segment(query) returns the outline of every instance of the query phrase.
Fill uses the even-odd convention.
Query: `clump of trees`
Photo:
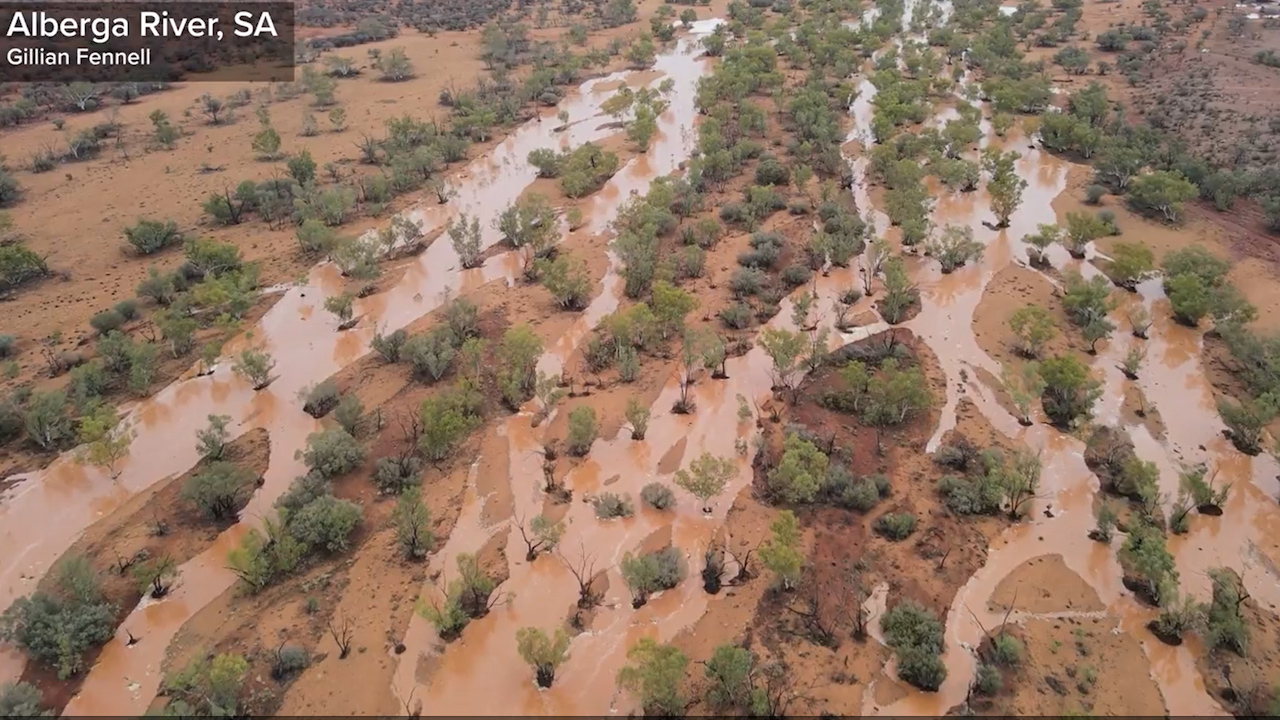
[[[166,714],[178,717],[233,715],[237,714],[244,683],[250,673],[250,663],[240,654],[224,653],[214,656],[202,654],[179,671],[166,676],[163,683],[164,692],[170,699],[164,709]]]
[[[181,495],[184,500],[210,519],[219,522],[234,520],[253,492],[256,485],[255,479],[251,473],[233,463],[219,460],[210,463],[202,470],[192,475],[182,488]]]
[[[1095,276],[1087,281],[1078,273],[1071,271],[1064,276],[1063,306],[1070,320],[1081,329],[1082,335],[1090,344],[1090,353],[1094,352],[1098,341],[1108,336],[1116,327],[1108,318],[1108,313],[1115,308],[1115,301],[1111,296],[1110,285],[1103,276]]]
[[[980,258],[985,246],[973,239],[972,227],[947,225],[940,235],[929,241],[926,246],[926,252],[939,261],[943,274],[950,273],[968,263]]]
[[[503,598],[495,593],[499,585],[480,565],[477,557],[469,553],[459,553],[456,562],[458,578],[448,582],[443,602],[434,601],[422,606],[421,612],[436,628],[442,640],[450,642],[458,637],[470,621],[485,616]]]
[[[660,644],[651,638],[642,638],[627,652],[628,664],[619,671],[618,678],[619,685],[634,695],[640,702],[644,713],[649,716],[677,717],[686,713],[687,701],[681,688],[689,661],[686,655],[675,646]]]
[[[56,671],[60,680],[75,676],[84,670],[84,656],[92,649],[105,643],[114,636],[117,607],[106,599],[98,576],[84,557],[70,555],[52,569],[54,581],[49,591],[39,590],[29,596],[17,598],[0,617],[0,640],[11,643],[34,660]]]
[[[262,529],[251,529],[228,555],[228,566],[251,592],[258,592],[299,570],[309,555],[342,553],[348,549],[351,536],[363,518],[360,505],[333,497],[328,472],[334,473],[348,462],[352,452],[350,442],[331,433],[316,433],[309,437],[308,449],[301,453],[311,470],[295,479],[286,493],[276,500],[277,517],[265,519]]]
[[[879,361],[879,369],[873,369],[863,360],[850,360],[839,373],[846,387],[844,392],[830,393],[821,398],[822,403],[839,411],[859,415],[864,424],[877,428],[877,450],[882,451],[883,430],[904,424],[929,408],[933,401],[923,370],[917,365],[904,366],[897,358],[890,357]]]
[[[680,550],[674,547],[668,547],[661,550],[637,556],[630,553],[625,554],[620,565],[620,572],[632,594],[632,606],[637,609],[647,603],[649,597],[652,593],[675,588],[687,576],[687,564]]]
[[[903,600],[883,614],[881,621],[881,627],[887,645],[895,651],[899,677],[906,682],[925,691],[938,691],[947,675],[947,670],[942,660],[944,628],[934,613],[912,600]]]
[[[593,143],[587,142],[579,147],[559,153],[546,149],[538,149],[530,152],[528,160],[538,171],[539,177],[558,178],[565,194],[572,198],[580,198],[599,190],[619,170],[621,163],[616,154],[608,151]]]
[[[49,717],[53,715],[53,710],[45,708],[43,695],[37,687],[26,682],[4,683],[0,688],[0,717],[16,718],[23,717]]]
[[[1041,361],[1038,366],[1039,374],[1044,384],[1041,400],[1043,409],[1051,422],[1061,427],[1071,427],[1085,420],[1090,416],[1094,402],[1101,396],[1102,383],[1094,378],[1089,368],[1078,360],[1073,354],[1055,356]]]
[[[1125,583],[1154,605],[1161,606],[1169,602],[1177,595],[1178,573],[1172,556],[1167,549],[1163,532],[1153,525],[1143,522],[1131,529],[1119,554],[1119,558],[1126,572]]]
[[[1256,318],[1258,312],[1226,278],[1231,266],[1229,262],[1214,255],[1198,245],[1167,253],[1163,261],[1164,289],[1169,298],[1175,319],[1188,326],[1196,326],[1205,317],[1211,317],[1217,326],[1246,324]]]

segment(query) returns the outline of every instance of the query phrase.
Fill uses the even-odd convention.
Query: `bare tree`
[[[523,517],[518,517],[516,526],[527,548],[526,557],[526,562],[533,562],[541,552],[552,550],[563,534],[565,528],[563,523],[554,523],[544,515],[538,515],[528,524]]]
[[[336,625],[334,619],[330,619],[327,625],[329,633],[333,638],[339,649],[339,659],[344,659],[349,656],[354,633],[354,629],[351,621],[342,612],[338,613]]]
[[[798,600],[784,605],[784,609],[798,617],[803,631],[794,633],[806,637],[816,644],[834,649],[840,644],[838,633],[840,626],[851,621],[852,617],[848,607],[849,595],[826,583],[819,583],[810,570],[808,581],[804,586],[803,592],[797,594]]]
[[[730,584],[737,585],[742,584],[755,577],[755,573],[751,569],[750,564],[751,556],[758,548],[758,543],[756,546],[744,547],[740,549],[739,554],[732,551],[726,546],[724,551],[737,567],[737,571],[734,577],[731,579]]]
[[[586,552],[584,544],[580,541],[580,557],[576,563],[572,563],[563,556],[557,553],[557,556],[574,577],[579,586],[579,598],[577,604],[578,608],[584,610],[590,609],[598,605],[601,600],[600,593],[594,589],[595,567],[595,559]]]
[[[760,667],[758,676],[763,682],[754,681],[759,699],[764,704],[762,715],[773,718],[784,718],[790,716],[792,706],[796,704],[810,705],[814,702],[813,692],[824,684],[817,679],[810,680],[802,684],[798,683],[796,675],[785,660],[773,660]]]
[[[867,625],[870,619],[870,614],[866,606],[871,594],[863,580],[862,567],[856,563],[850,572],[851,596],[855,606],[851,615],[853,623],[852,636],[855,640],[862,641],[868,636]]]

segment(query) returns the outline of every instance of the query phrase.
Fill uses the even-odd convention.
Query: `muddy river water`
[[[462,515],[431,567],[448,577],[458,553],[476,551],[496,534],[506,533],[510,578],[499,590],[511,596],[452,643],[441,644],[429,622],[414,616],[392,685],[404,706],[429,714],[600,714],[635,709],[614,687],[627,650],[640,636],[668,640],[703,615],[709,602],[697,579],[703,549],[724,522],[732,498],[750,479],[749,455],[736,452],[739,440],[751,447],[756,419],[739,419],[737,396],[759,401],[771,392],[770,361],[759,347],[727,363],[728,379],[695,383],[695,414],[670,414],[679,384],[672,376],[654,403],[646,441],[631,441],[628,432],[596,442],[589,456],[564,480],[579,497],[605,489],[638,497],[640,487],[662,476],[658,461],[676,454],[682,467],[703,452],[738,458],[739,472],[708,515],[684,493],[674,513],[642,510],[633,518],[601,522],[587,502],[570,504],[560,552],[572,561],[584,556],[609,576],[608,590],[589,630],[575,637],[555,687],[540,691],[516,650],[515,630],[527,626],[558,628],[577,600],[577,584],[566,565],[547,555],[529,564],[511,518],[488,518],[474,471]],[[358,327],[340,334],[322,299],[341,286],[334,267],[317,266],[304,285],[289,287],[246,342],[260,343],[277,359],[276,381],[256,394],[223,363],[211,376],[184,378],[129,411],[138,437],[116,481],[66,456],[10,487],[0,505],[0,608],[29,591],[82,530],[132,495],[195,464],[194,434],[212,413],[231,415],[236,435],[260,426],[270,432],[271,454],[265,481],[238,523],[182,568],[179,583],[163,602],[144,602],[130,614],[65,712],[69,714],[141,714],[156,695],[166,646],[186,620],[235,583],[224,558],[304,468],[293,455],[320,424],[301,411],[298,393],[367,353],[375,327],[399,328],[437,307],[449,291],[464,291],[514,274],[511,255],[494,256],[481,269],[460,272],[448,241],[434,242],[389,291],[357,301]],[[959,399],[968,397],[999,432],[1042,453],[1042,491],[1027,521],[1011,526],[992,546],[986,563],[957,594],[946,622],[947,681],[938,693],[911,692],[891,706],[877,707],[867,691],[864,714],[940,714],[964,700],[975,670],[974,647],[1005,612],[987,605],[999,582],[1027,559],[1055,552],[1097,592],[1120,631],[1140,639],[1171,714],[1224,712],[1204,691],[1189,644],[1171,649],[1142,628],[1154,614],[1123,589],[1115,549],[1087,540],[1098,481],[1083,462],[1083,443],[1040,423],[1025,429],[1001,407],[976,370],[998,377],[1001,367],[978,346],[971,325],[985,287],[1000,270],[1027,257],[1020,238],[1055,218],[1051,202],[1066,186],[1067,165],[1017,137],[993,140],[1022,153],[1016,169],[1029,185],[1008,229],[992,232],[986,192],[939,196],[934,222],[967,225],[987,248],[981,261],[944,276],[931,261],[912,263],[922,294],[923,311],[906,325],[933,349],[947,376],[943,415],[929,449],[955,424]],[[1144,302],[1156,317],[1140,385],[1166,422],[1166,438],[1153,438],[1142,425],[1128,428],[1140,457],[1157,463],[1168,500],[1176,494],[1179,464],[1206,462],[1234,487],[1221,517],[1193,516],[1190,533],[1170,539],[1185,590],[1204,599],[1209,591],[1205,569],[1224,564],[1242,571],[1250,593],[1262,603],[1280,603],[1280,589],[1259,544],[1280,531],[1275,464],[1269,456],[1246,458],[1222,438],[1210,388],[1199,365],[1199,334],[1172,324],[1157,280],[1126,301]],[[550,120],[523,125],[454,181],[458,194],[449,204],[423,206],[408,213],[429,232],[460,211],[479,216],[486,246],[499,240],[490,222],[535,179],[525,156],[536,147],[574,146],[612,133],[593,119],[609,93],[594,88],[626,74],[587,82],[563,105],[574,122],[560,134]],[[655,178],[675,171],[695,146],[694,88],[710,62],[697,56],[697,39],[714,25],[704,20],[657,60],[656,71],[675,82],[651,150],[631,161],[590,202],[586,232],[604,233],[621,204]],[[656,533],[667,533],[690,562],[690,578],[635,611],[617,569],[620,558]],[[540,446],[548,423],[534,428],[530,411],[509,417],[500,430],[508,442],[510,477],[484,483],[510,498],[516,518],[530,518],[542,510]],[[620,285],[612,255],[600,294],[539,364],[554,373],[620,297]],[[1119,424],[1124,378],[1115,367],[1133,341],[1122,326],[1097,356],[1094,368],[1107,387],[1096,413],[1101,421]],[[852,140],[868,140],[875,88],[864,79],[852,108]],[[866,190],[864,157],[851,157],[858,205],[883,232],[888,222]],[[821,309],[857,279],[851,269],[837,269],[815,282]],[[17,676],[22,658],[10,650],[0,657],[0,681]],[[831,337],[833,347],[884,329],[878,324]],[[122,641],[126,630],[146,640],[130,648]],[[772,323],[790,325],[788,302]],[[1064,253],[1053,253],[1056,267],[1073,266]],[[439,593],[429,582],[423,595]]]

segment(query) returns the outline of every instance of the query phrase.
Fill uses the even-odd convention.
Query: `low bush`
[[[334,477],[350,471],[362,463],[365,458],[365,449],[352,435],[340,428],[330,428],[308,435],[305,449],[298,452],[298,456],[305,462],[308,468],[319,473],[325,477]]]
[[[663,590],[672,589],[681,583],[687,574],[687,565],[681,551],[673,546],[659,551],[640,556],[628,553],[623,557],[620,567],[621,574],[633,596],[632,606],[637,608],[645,604],[650,594]]]
[[[272,668],[271,673],[274,680],[281,681],[300,672],[308,666],[310,661],[309,655],[304,647],[297,646],[282,646],[276,650],[272,659]]]
[[[398,495],[406,489],[418,485],[420,478],[421,462],[414,456],[406,457],[385,457],[377,459],[373,476],[374,483],[381,494]]]
[[[210,464],[203,470],[188,479],[181,492],[182,499],[213,520],[222,521],[234,519],[255,489],[255,480],[249,472],[229,462],[218,461]]]
[[[287,530],[292,537],[308,549],[333,553],[345,551],[351,534],[360,523],[362,516],[361,507],[349,501],[338,499],[331,495],[322,495],[287,516]]]
[[[113,308],[99,312],[91,317],[89,323],[94,330],[100,335],[105,335],[110,332],[119,329],[124,326],[127,320],[119,311]]]
[[[891,513],[883,515],[876,520],[875,527],[876,532],[889,540],[896,541],[904,540],[914,532],[917,523],[914,514],[904,512],[902,513]]]
[[[623,517],[631,517],[634,513],[634,506],[631,497],[610,492],[604,492],[594,497],[592,501],[596,516],[601,519],[609,519]]]
[[[658,482],[651,482],[643,487],[640,494],[642,502],[647,506],[657,510],[665,510],[674,507],[676,503],[675,493],[665,484]]]
[[[881,618],[881,628],[887,645],[894,649],[897,655],[899,678],[923,690],[934,691],[939,689],[947,674],[940,656],[943,649],[944,628],[934,613],[912,600],[904,600],[883,614]]]
[[[135,225],[124,230],[125,237],[137,253],[144,255],[152,254],[168,247],[182,244],[185,239],[174,221],[161,221],[146,219],[140,219]]]

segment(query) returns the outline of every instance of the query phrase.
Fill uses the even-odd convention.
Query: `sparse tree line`
[[[558,178],[562,189],[568,197],[577,198],[586,196],[599,190],[620,169],[620,161],[616,154],[604,150],[592,143],[588,142],[574,149],[560,153],[544,148],[531,151],[528,157],[529,163],[538,169],[539,177]]]
[[[1265,426],[1280,413],[1277,389],[1265,368],[1269,339],[1258,336],[1246,326],[1257,317],[1257,310],[1227,278],[1232,265],[1197,245],[1167,253],[1157,271],[1152,251],[1140,242],[1120,242],[1104,265],[1106,276],[1098,275],[1086,281],[1077,271],[1068,271],[1063,278],[1061,300],[1069,321],[1079,329],[1092,355],[1099,341],[1107,338],[1117,327],[1108,316],[1119,306],[1106,280],[1132,292],[1144,280],[1160,275],[1175,321],[1195,328],[1206,318],[1213,320],[1213,332],[1223,338],[1237,363],[1234,369],[1246,382],[1250,396],[1219,401],[1218,411],[1238,449],[1253,455],[1261,450]],[[1033,401],[1040,397],[1046,415],[1056,424],[1070,427],[1086,418],[1102,387],[1086,366],[1069,353],[1041,359],[1044,348],[1059,332],[1047,309],[1030,304],[1015,311],[1008,322],[1015,339],[1014,351],[1030,361],[1017,368],[1006,368],[1003,383],[1023,424],[1030,424]],[[1041,244],[1053,239],[1083,254],[1083,244],[1071,239],[1080,226],[1093,222],[1087,215],[1069,213],[1066,232],[1054,225],[1041,225],[1037,234],[1027,239],[1034,260],[1047,264]],[[1153,319],[1144,304],[1138,302],[1126,311],[1133,338],[1145,340]],[[1128,378],[1137,380],[1147,353],[1139,342],[1125,355],[1120,368]]]
[[[119,422],[109,403],[121,393],[145,397],[162,377],[166,358],[188,358],[197,348],[199,334],[210,327],[220,331],[198,350],[206,368],[220,355],[220,338],[232,331],[257,302],[258,267],[243,261],[236,246],[207,239],[187,238],[172,226],[144,221],[129,229],[130,239],[145,246],[182,244],[187,261],[168,274],[155,270],[137,287],[138,299],[125,300],[94,315],[89,322],[97,337],[94,356],[55,349],[62,343],[62,331],[54,332],[41,348],[50,376],[69,374],[69,380],[63,388],[40,390],[22,385],[0,400],[0,444],[27,439],[38,452],[65,450],[72,442],[85,444],[84,460],[105,467],[114,475],[116,463],[127,454],[133,431]],[[142,321],[140,310],[143,301],[156,307],[150,318]],[[251,348],[242,357],[252,361],[264,354]],[[15,340],[4,341],[5,354],[14,352]]]
[[[485,395],[491,390],[514,410],[534,395],[537,378],[533,370],[542,351],[541,343],[526,325],[512,328],[495,341],[481,337],[477,308],[467,300],[453,299],[441,309],[442,325],[427,333],[411,335],[403,330],[375,335],[374,350],[385,362],[409,364],[417,381],[439,385],[449,378],[453,380],[424,399],[416,416],[400,419],[401,450],[374,460],[372,478],[380,493],[399,496],[393,516],[399,547],[407,560],[423,560],[435,547],[434,524],[419,487],[426,464],[440,465],[450,459],[464,440],[480,425],[489,405]],[[268,520],[261,531],[253,530],[230,556],[229,565],[251,590],[258,591],[297,572],[309,558],[345,552],[363,514],[359,506],[332,496],[331,481],[365,465],[368,450],[361,438],[383,430],[381,413],[369,413],[355,394],[342,394],[334,381],[326,380],[309,389],[302,398],[304,410],[315,417],[332,417],[335,424],[310,436],[298,456],[309,468],[276,503],[277,518]]]
[[[106,597],[100,577],[86,557],[68,554],[53,568],[49,590],[41,589],[27,597],[19,598],[0,618],[0,639],[13,643],[34,660],[55,669],[62,680],[84,672],[84,655],[114,637],[120,609]],[[259,484],[257,479],[248,469],[236,463],[231,451],[228,416],[210,416],[208,426],[196,434],[196,448],[202,461],[179,489],[181,501],[209,521],[222,524],[234,521]],[[157,598],[165,597],[179,573],[174,559],[167,555],[153,556],[144,549],[129,559],[119,558],[111,572],[129,576],[139,592]],[[109,439],[88,440],[83,437],[94,429],[108,439],[112,431],[125,434],[116,424],[115,416],[101,408],[81,420],[81,432],[89,462],[106,465],[119,459],[112,448],[127,451],[130,435],[113,447]],[[170,531],[167,523],[157,518],[152,532],[162,535]],[[25,691],[17,690],[15,697],[26,698]]]
[[[361,2],[327,0],[299,10],[298,23],[308,27],[323,27],[356,26],[354,31],[325,38],[339,47],[373,41],[396,35],[400,25],[416,28],[420,32],[431,34],[441,31],[461,31],[487,25],[507,25],[521,23],[532,11],[536,16],[537,28],[548,27],[551,23],[550,11],[556,8],[560,19],[583,20],[594,28],[609,28],[635,22],[636,10],[632,0],[563,0],[555,4],[544,0],[512,6],[500,0],[479,0],[475,2],[448,0],[423,7],[399,6],[390,9]]]
[[[1201,633],[1209,652],[1225,650],[1243,655],[1247,650],[1249,633],[1242,605],[1249,598],[1241,577],[1229,568],[1214,568],[1209,571],[1213,589],[1211,602],[1202,604],[1181,592],[1175,562],[1165,543],[1166,530],[1180,535],[1189,531],[1191,510],[1210,516],[1221,515],[1232,485],[1215,483],[1217,472],[1202,466],[1182,468],[1179,489],[1167,518],[1162,507],[1168,499],[1159,491],[1159,468],[1152,462],[1139,459],[1124,431],[1105,427],[1093,431],[1086,449],[1085,460],[1101,479],[1104,492],[1122,498],[1122,506],[1104,497],[1095,511],[1097,522],[1089,536],[1100,542],[1110,543],[1122,519],[1121,512],[1126,507],[1131,511],[1125,526],[1125,539],[1119,555],[1126,585],[1147,602],[1163,609],[1161,615],[1148,626],[1165,641],[1179,643],[1185,633]]]

